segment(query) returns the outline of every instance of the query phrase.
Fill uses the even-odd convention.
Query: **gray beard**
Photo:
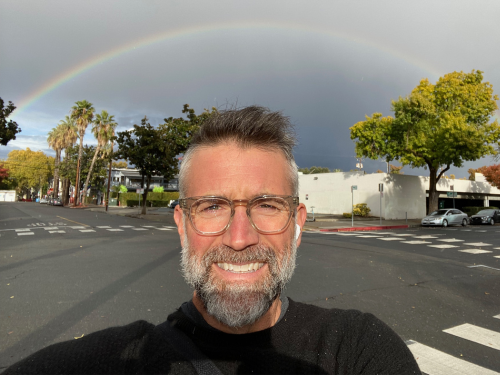
[[[250,247],[241,251],[235,251],[229,247],[222,245],[208,250],[201,258],[190,248],[186,232],[184,223],[184,240],[181,263],[183,275],[187,283],[195,289],[198,296],[205,306],[207,313],[228,327],[238,328],[255,323],[259,319],[268,311],[274,301],[283,291],[293,274],[296,263],[296,240],[291,240],[282,251],[275,251],[271,248],[260,245]],[[212,270],[212,264],[217,263],[227,263],[256,262],[261,261],[267,263],[269,272],[262,279],[255,283],[237,282],[228,282],[216,278]]]

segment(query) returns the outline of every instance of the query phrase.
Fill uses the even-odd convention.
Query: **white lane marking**
[[[361,238],[379,238],[382,236],[372,235],[359,235],[356,237]]]
[[[95,230],[91,229],[84,229],[82,230],[79,231],[85,233],[91,232],[95,232]]]
[[[141,227],[152,228],[157,228],[154,226],[143,226]]]
[[[19,235],[17,236],[28,235],[34,235],[34,232],[21,232],[17,233]]]
[[[156,228],[154,229],[165,231],[170,231],[173,229],[167,228]]]
[[[112,227],[108,226],[96,226],[96,228],[104,229],[108,229]]]
[[[133,228],[133,226],[127,225],[120,225],[121,228]]]
[[[442,245],[426,245],[429,247],[445,249],[446,248],[452,248],[459,247],[459,246],[444,244]]]
[[[492,246],[491,244],[480,242],[476,242],[478,243],[465,243],[462,245],[475,246],[479,246],[477,247],[486,246]]]
[[[468,375],[472,374],[479,375],[498,375],[498,372],[487,369],[450,355],[435,349],[411,340],[406,342],[416,361],[421,371],[430,375]]]
[[[493,249],[497,250],[500,250],[500,247],[496,247]]]
[[[499,315],[493,316],[493,318],[495,318],[500,319],[500,313]]]
[[[356,236],[360,234],[358,233],[346,233],[332,232],[332,234],[335,234],[341,236]]]
[[[61,230],[57,230],[53,231],[49,231],[49,233],[53,234],[54,233],[67,233],[65,231]]]
[[[469,253],[474,254],[491,253],[493,252],[491,251],[476,249],[467,249],[465,250],[459,250],[459,252]]]
[[[16,232],[28,232],[31,230],[29,229],[15,229]]]
[[[464,232],[473,231],[470,229],[463,229],[460,231],[466,231]]]
[[[411,241],[403,241],[400,243],[411,244],[429,244],[433,242],[425,241],[413,240]]]
[[[107,231],[112,231],[116,232],[119,231],[123,231],[123,229],[107,229]]]
[[[177,227],[171,226],[163,226],[166,228],[177,229]]]
[[[380,235],[392,235],[395,233],[393,232],[373,232]]]
[[[414,236],[414,238],[425,239],[434,239],[439,237],[428,235],[423,235],[421,236]]]
[[[84,229],[87,227],[83,226],[69,226],[69,228],[74,229]]]
[[[477,230],[474,232],[480,232],[483,233],[488,231],[485,230]]]
[[[383,238],[378,238],[376,239],[387,241],[400,241],[404,240],[402,238],[392,237],[387,237]]]
[[[147,228],[130,228],[133,230],[140,231],[149,230]]]
[[[459,229],[445,229],[443,230],[452,231],[456,231]]]
[[[490,266],[482,265],[475,265],[471,266],[467,266],[467,268],[478,268],[480,267],[487,268],[495,270],[500,271],[500,269],[491,267]]]
[[[439,239],[436,241],[447,242],[463,242],[464,240],[457,239],[453,238],[449,239]]]
[[[44,227],[43,229],[47,231],[52,230],[57,230],[60,228],[56,227]]]
[[[499,256],[493,256],[496,258],[500,258],[500,254]]]
[[[394,236],[415,236],[412,234],[394,234]]]
[[[490,330],[467,323],[461,325],[444,330],[443,332],[486,346],[500,351],[500,333],[495,331]]]

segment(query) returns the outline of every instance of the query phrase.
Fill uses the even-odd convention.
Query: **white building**
[[[381,173],[365,174],[361,171],[356,172],[313,174],[299,174],[299,200],[306,205],[307,211],[311,212],[313,207],[315,213],[330,214],[341,214],[351,212],[352,198],[354,204],[366,202],[371,211],[370,215],[377,216],[381,215],[384,219],[418,219],[426,216],[429,184],[429,177]],[[453,208],[453,198],[448,196],[452,189],[456,192],[455,207],[459,209],[466,206],[495,206],[500,208],[500,190],[488,184],[480,173],[476,173],[476,181],[449,179],[441,178],[437,186],[440,208]],[[379,184],[383,184],[383,196],[379,192]],[[353,185],[358,187],[352,194],[350,189]]]
[[[112,168],[111,173],[111,186],[123,185],[127,187],[129,191],[134,191],[138,188],[141,188],[142,175],[140,174],[139,170],[135,169],[125,168]],[[172,180],[167,180],[162,177],[164,176],[152,176],[150,187],[151,191],[155,187],[159,186],[163,187],[165,191],[178,191],[178,179],[176,175]],[[144,188],[146,187],[147,181],[145,176],[144,184]],[[106,179],[105,186],[107,186],[107,177]]]

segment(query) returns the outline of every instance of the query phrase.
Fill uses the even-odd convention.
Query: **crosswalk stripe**
[[[392,234],[395,236],[403,237],[408,236],[415,236],[412,234]]]
[[[434,239],[439,237],[427,235],[423,235],[421,236],[414,236],[414,238],[423,239]]]
[[[493,318],[495,318],[500,319],[500,313],[499,315],[493,316]]]
[[[137,231],[141,231],[148,230],[147,228],[130,228],[133,230]]]
[[[177,227],[171,226],[164,226],[164,227],[173,229],[177,229]]]
[[[403,241],[400,243],[411,244],[428,244],[433,243],[428,241],[415,240],[411,240],[409,241]]]
[[[48,232],[52,234],[57,233],[67,233],[63,230],[56,230],[54,231],[50,231]]]
[[[475,243],[465,243],[462,245],[475,246],[479,247],[484,246],[493,246],[490,244],[481,242],[477,242]]]
[[[439,239],[436,241],[445,242],[461,242],[465,241],[463,240],[453,238],[451,239]]]
[[[121,229],[107,229],[107,231],[124,231]]]
[[[133,228],[133,226],[127,225],[120,225],[121,228]]]
[[[500,254],[499,256],[493,256],[496,258],[500,258]]]
[[[429,247],[445,249],[446,248],[455,248],[460,246],[453,245],[443,244],[441,245],[426,245]]]
[[[85,233],[91,232],[95,232],[95,230],[91,229],[83,229],[79,231]]]
[[[43,229],[47,231],[53,230],[57,230],[60,228],[56,227],[44,227]]]
[[[27,235],[34,235],[34,232],[21,232],[17,233],[18,236]]]
[[[108,226],[96,226],[96,228],[105,229],[109,229],[112,227]]]
[[[372,235],[359,235],[356,237],[361,238],[378,238],[382,236]]]
[[[491,253],[493,252],[491,251],[484,250],[478,249],[468,249],[464,250],[459,250],[459,252],[469,253],[474,254]]]
[[[28,232],[31,230],[29,229],[15,229],[16,232]]]
[[[155,229],[165,231],[170,231],[173,229],[167,228],[157,228],[159,227],[155,228]]]
[[[480,327],[467,323],[461,325],[444,330],[443,332],[480,344],[500,351],[500,333],[487,329]]]
[[[69,226],[69,228],[74,229],[84,229],[87,227],[83,226]]]
[[[494,374],[498,375],[499,373],[471,363],[414,341],[410,340],[407,344],[422,372],[432,375],[494,375]]]

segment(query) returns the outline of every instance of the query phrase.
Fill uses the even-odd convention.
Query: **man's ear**
[[[307,210],[306,206],[302,203],[301,202],[297,208],[296,219],[296,223],[300,228],[300,234],[297,240],[297,247],[300,245],[303,228],[306,221],[307,215]]]
[[[184,246],[183,242],[184,240],[184,225],[183,223],[184,217],[182,209],[177,205],[174,210],[174,219],[176,223],[178,231],[178,233],[180,237],[181,245]]]

